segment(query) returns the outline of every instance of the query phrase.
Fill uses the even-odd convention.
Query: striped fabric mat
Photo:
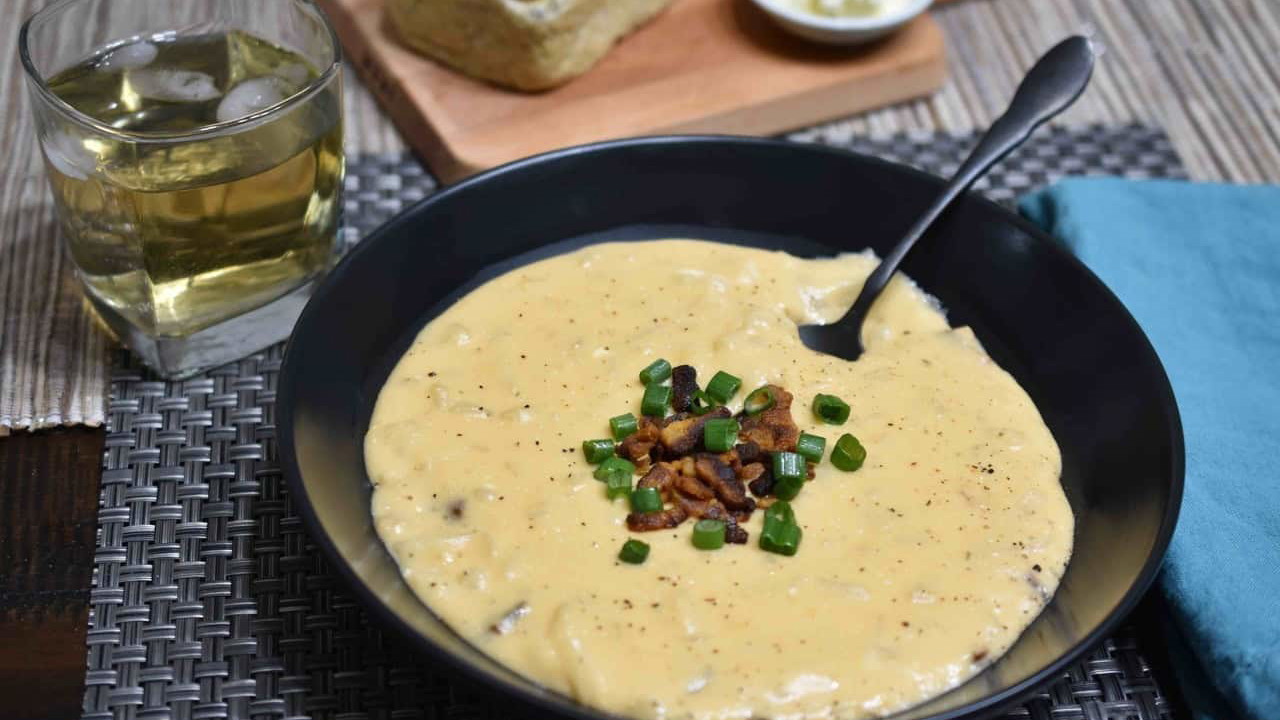
[[[952,78],[942,91],[930,98],[871,113],[825,127],[823,137],[884,136],[910,131],[964,133],[987,125],[1011,95],[1021,73],[1039,53],[1068,33],[1090,33],[1104,52],[1092,87],[1060,123],[1118,126],[1137,122],[1164,128],[1193,179],[1241,182],[1280,182],[1280,1],[1273,0],[958,0],[935,10],[948,38]],[[108,338],[91,319],[60,250],[17,59],[15,31],[0,34],[0,155],[7,165],[0,177],[0,430],[80,423],[100,424],[104,419]],[[348,98],[348,150],[354,154],[397,152],[404,147],[382,113],[352,75]],[[10,0],[9,17],[26,17],[47,0]]]

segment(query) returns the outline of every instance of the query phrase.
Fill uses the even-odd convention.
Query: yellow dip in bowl
[[[382,388],[365,442],[377,530],[419,596],[459,633],[518,672],[593,707],[642,718],[860,718],[886,715],[955,687],[1005,651],[1051,598],[1071,554],[1074,519],[1059,483],[1060,452],[1027,393],[986,355],[970,330],[950,327],[936,302],[899,275],[870,314],[866,354],[855,363],[811,352],[798,341],[797,325],[836,319],[848,308],[875,261],[868,253],[807,261],[781,253],[699,241],[672,240],[595,245],[513,270],[471,292],[425,327]],[[627,531],[625,501],[607,501],[579,447],[584,439],[608,436],[607,417],[640,410],[637,372],[658,357],[697,366],[705,378],[722,369],[743,379],[743,392],[771,382],[795,394],[794,417],[802,429],[834,440],[842,431],[856,434],[869,453],[862,469],[847,474],[824,461],[792,505],[805,536],[793,558],[764,552],[756,544],[763,512],[749,520],[750,542],[708,552],[691,546],[688,526],[638,536]],[[821,424],[807,408],[816,393],[837,394],[853,407],[841,428]],[[644,565],[619,563],[618,548],[633,536],[653,546]],[[517,606],[525,611],[494,632]]]

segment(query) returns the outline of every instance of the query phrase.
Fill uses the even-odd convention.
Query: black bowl
[[[390,630],[516,698],[567,717],[600,718],[601,714],[524,679],[481,653],[455,633],[415,597],[373,530],[362,442],[378,391],[403,350],[426,322],[465,291],[505,268],[601,239],[689,236],[781,248],[805,257],[870,247],[883,254],[941,188],[941,180],[909,168],[829,148],[765,140],[699,137],[634,139],[560,151],[508,165],[445,190],[403,213],[357,247],[321,285],[297,324],[279,379],[279,456],[293,495],[318,544]],[[1090,271],[1042,231],[995,204],[970,196],[945,216],[907,261],[903,269],[947,306],[952,323],[970,325],[993,357],[1028,390],[1062,449],[1064,486],[1076,518],[1075,552],[1055,599],[1006,655],[962,687],[903,714],[903,718],[984,717],[1045,681],[1103,637],[1134,605],[1154,577],[1175,524],[1183,483],[1183,444],[1178,413],[1165,373],[1146,337],[1124,307]]]

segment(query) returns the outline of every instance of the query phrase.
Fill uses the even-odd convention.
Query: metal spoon
[[[954,175],[942,193],[870,275],[851,309],[835,323],[824,325],[806,325],[799,328],[802,342],[813,350],[855,361],[864,351],[861,335],[862,327],[871,308],[909,251],[946,209],[996,163],[1025,141],[1036,128],[1071,105],[1086,87],[1092,72],[1094,57],[1089,41],[1081,36],[1073,36],[1055,46],[1042,57],[1025,76],[1007,110],[990,128]]]

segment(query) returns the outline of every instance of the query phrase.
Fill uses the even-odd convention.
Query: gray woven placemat
[[[433,718],[494,720],[521,717],[523,712],[466,680],[409,652],[371,625],[363,609],[343,591],[303,529],[275,464],[274,390],[283,350],[279,347],[184,382],[157,382],[122,352],[112,378],[91,617],[84,719],[334,718],[341,720]],[[1181,177],[1182,167],[1162,132],[1132,125],[1124,128],[1093,127],[1049,132],[1009,160],[981,186],[991,197],[1005,201],[1064,174],[1122,174],[1144,177]],[[1171,708],[1131,632],[1123,629],[1006,717],[1035,720],[1151,720],[1172,718]],[[350,164],[344,241],[349,243],[436,187],[413,160],[397,156],[360,158]],[[953,166],[973,139],[953,136],[901,136],[886,140],[831,136],[833,131],[814,130],[794,139],[833,143],[941,171]]]

